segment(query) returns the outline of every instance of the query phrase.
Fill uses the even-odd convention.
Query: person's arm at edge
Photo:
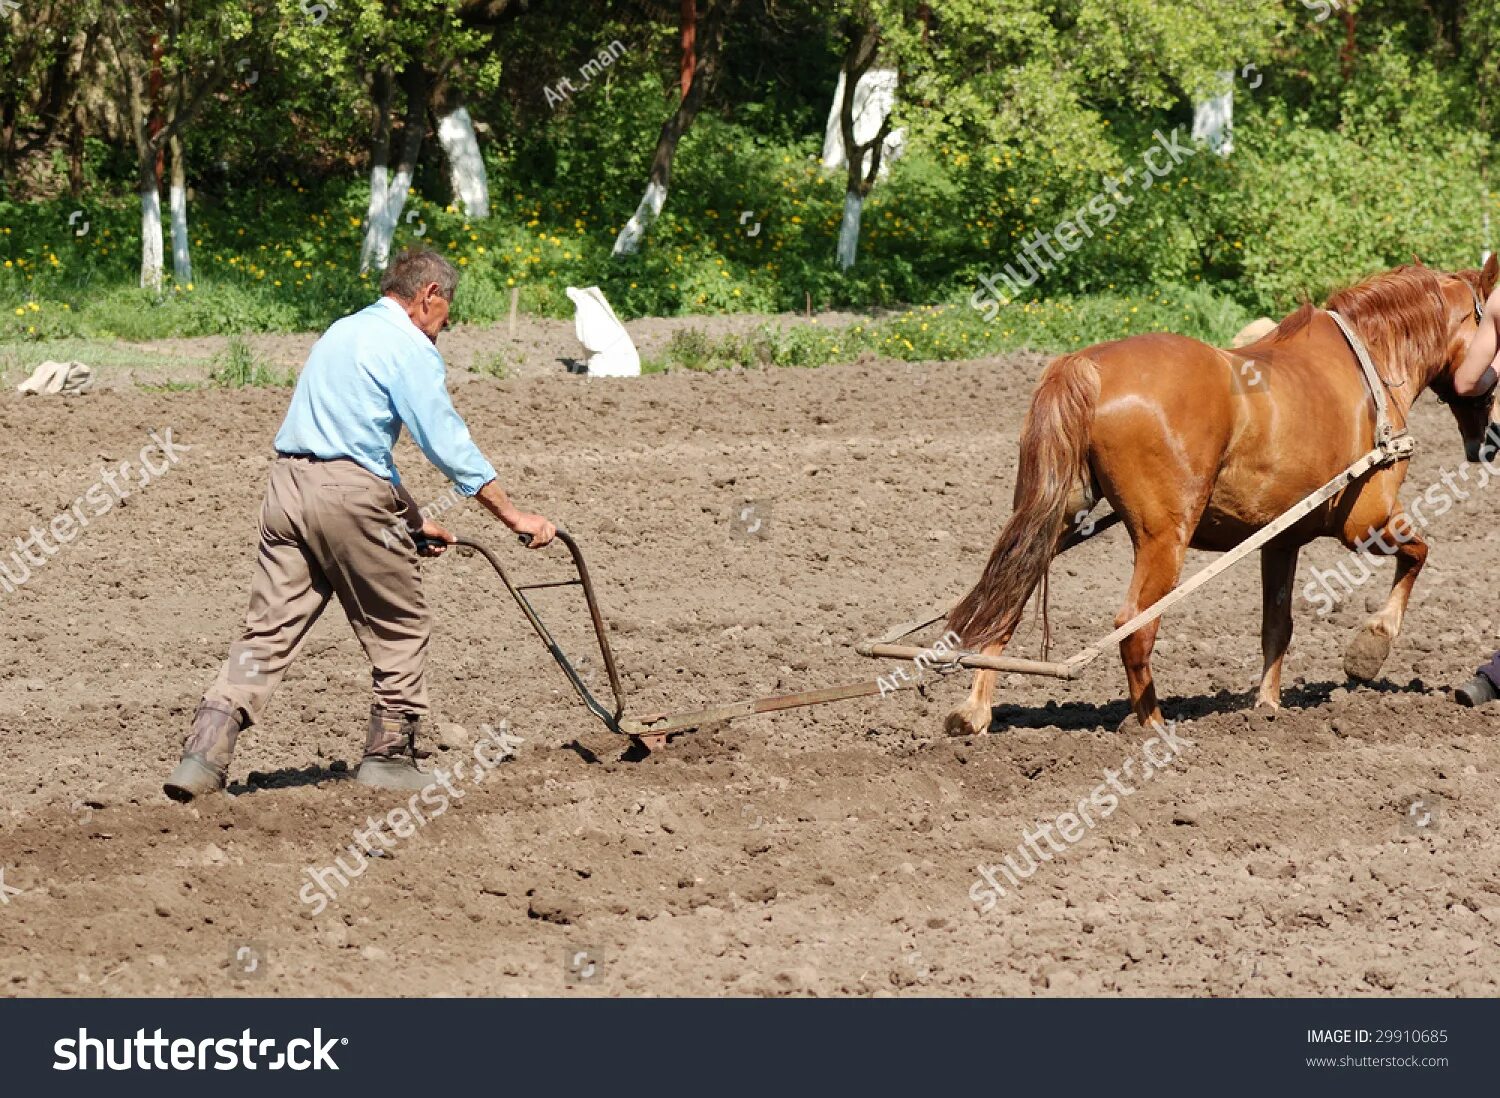
[[[1456,395],[1464,398],[1480,395],[1481,381],[1486,371],[1492,368],[1500,369],[1497,364],[1500,360],[1500,286],[1496,286],[1486,303],[1480,329],[1471,342],[1466,358],[1454,376],[1454,390]]]

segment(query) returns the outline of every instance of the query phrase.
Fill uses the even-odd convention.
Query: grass
[[[571,317],[565,286],[600,285],[621,318],[800,312],[808,301],[817,309],[882,309],[965,301],[978,287],[975,271],[989,270],[1012,250],[992,214],[946,206],[925,189],[915,161],[870,196],[858,262],[848,272],[838,269],[832,256],[842,214],[843,180],[810,162],[811,145],[770,157],[758,145],[742,148],[744,173],[703,170],[684,178],[639,256],[613,257],[614,236],[636,193],[605,199],[596,187],[527,189],[506,185],[497,166],[490,218],[472,221],[455,208],[414,190],[393,246],[427,245],[447,256],[463,271],[453,312],[460,323],[503,321],[515,292],[522,310],[533,316]],[[357,271],[367,197],[360,180],[335,177],[312,184],[268,178],[248,181],[241,191],[202,194],[191,210],[192,277],[178,281],[166,273],[159,292],[139,288],[140,210],[133,188],[120,183],[102,185],[90,200],[88,233],[80,237],[67,229],[71,198],[21,203],[0,194],[0,342],[86,337],[144,341],[166,338],[317,330],[375,297],[378,276]],[[1047,283],[1047,294],[1108,290],[1103,277],[1081,256]],[[1148,277],[1114,240],[1108,266],[1114,281]],[[736,214],[752,203],[765,229],[751,238]],[[1172,266],[1154,265],[1148,275],[1158,284],[1173,279]],[[706,119],[692,139],[701,143],[713,127]],[[1237,294],[1237,283],[1220,281],[1219,293]]]
[[[164,377],[168,372],[200,375],[209,365],[208,360],[189,357],[166,358],[160,351],[137,347],[114,340],[87,338],[66,338],[37,342],[18,342],[0,343],[0,380],[12,386],[31,374],[44,361],[82,361],[94,371],[96,378],[110,374],[134,374],[149,377]],[[183,384],[178,380],[165,376],[165,384]]]
[[[1025,350],[1055,353],[1142,332],[1173,331],[1222,346],[1252,318],[1245,309],[1200,287],[1168,288],[1139,296],[1108,295],[1011,304],[999,310],[992,321],[966,304],[925,306],[877,319],[836,326],[812,324],[784,327],[768,322],[749,335],[728,335],[715,339],[696,327],[675,332],[660,356],[643,362],[643,372],[654,373],[677,369],[700,371],[752,366],[809,367],[873,355],[910,361],[961,360]]]
[[[225,350],[214,356],[210,366],[208,378],[209,384],[221,388],[245,388],[292,387],[296,381],[296,370],[281,372],[274,369],[238,337],[231,337]]]
[[[487,358],[480,361],[476,361],[472,367],[473,372],[500,380],[506,379],[509,375],[512,363],[509,354],[503,350],[497,350]]]
[[[834,324],[766,322],[750,332],[713,336],[698,327],[677,329],[659,354],[643,358],[643,372],[704,371],[765,366],[805,368],[874,356],[916,361],[973,359],[1024,350],[1055,353],[1143,331],[1173,331],[1222,346],[1252,317],[1242,306],[1201,286],[1170,287],[1135,295],[1098,295],[1011,304],[999,310],[991,321],[966,303],[927,306]],[[152,391],[177,391],[206,385],[222,388],[293,386],[296,370],[283,371],[261,358],[240,336],[231,336],[225,349],[210,359],[166,356],[159,348],[136,347],[111,338],[72,338],[0,343],[0,378],[12,385],[44,360],[84,360],[98,375],[128,373]],[[473,364],[473,372],[501,380],[513,374],[515,363],[504,348]]]

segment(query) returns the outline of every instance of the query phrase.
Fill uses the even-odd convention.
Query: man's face
[[[408,314],[414,323],[435,345],[439,334],[449,325],[450,303],[441,293],[436,282],[425,285],[407,308]]]

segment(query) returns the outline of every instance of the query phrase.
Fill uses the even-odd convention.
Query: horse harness
[[[1385,465],[1410,458],[1415,448],[1415,441],[1404,426],[1398,428],[1390,421],[1386,385],[1377,370],[1368,350],[1349,322],[1336,310],[1328,310],[1328,315],[1338,326],[1358,361],[1362,375],[1375,407],[1375,452],[1379,455],[1374,464]],[[1487,372],[1489,383],[1473,396],[1466,398],[1438,396],[1445,404],[1487,401],[1495,387],[1495,374],[1491,370]],[[1473,298],[1475,323],[1481,323],[1484,315],[1483,303],[1477,291],[1466,281]]]

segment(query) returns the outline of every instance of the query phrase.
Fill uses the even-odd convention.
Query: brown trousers
[[[431,621],[421,586],[417,553],[407,530],[406,507],[390,483],[351,461],[278,456],[271,468],[260,520],[258,559],[242,638],[231,647],[229,657],[204,699],[223,702],[242,711],[247,726],[258,722],[274,690],[332,597],[337,597],[372,666],[375,701],[384,709],[420,717],[428,711],[424,669]]]

